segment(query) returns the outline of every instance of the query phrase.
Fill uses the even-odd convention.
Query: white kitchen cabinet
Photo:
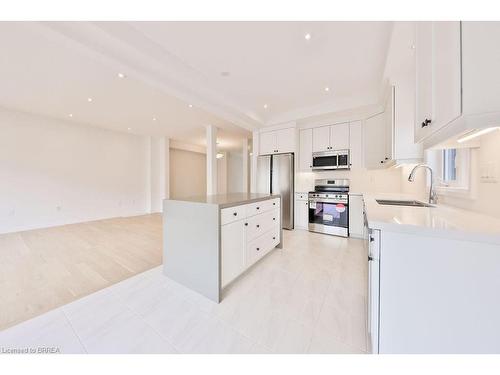
[[[363,238],[364,230],[363,202],[363,198],[362,195],[349,195],[349,232],[351,237],[359,238]]]
[[[321,127],[317,127],[313,128],[313,152],[329,151],[330,149],[330,126],[323,126]]]
[[[393,160],[394,154],[394,122],[395,90],[394,86],[389,86],[389,92],[386,99],[386,103],[384,112],[385,116],[385,132],[384,136],[385,140],[385,147],[384,164],[386,165]]]
[[[287,129],[276,130],[276,140],[277,144],[276,148],[278,153],[282,153],[295,152],[295,148],[296,128],[285,128]]]
[[[415,126],[416,141],[419,141],[436,132],[461,115],[461,38],[460,22],[425,22],[417,24],[417,41],[416,45],[417,77],[417,116]]]
[[[332,150],[336,150],[349,149],[349,123],[344,123],[340,124],[335,124],[330,127],[330,146]]]
[[[433,31],[432,22],[418,22],[416,29],[416,102],[415,137],[415,141],[420,141],[429,135],[431,131],[431,127],[425,125],[427,120],[431,121],[432,115],[432,29]]]
[[[308,199],[308,193],[296,193],[295,206],[295,229],[308,229],[309,214]]]
[[[329,126],[324,126],[313,128],[313,151],[317,152],[334,150],[349,149],[349,123],[342,123]]]
[[[300,171],[311,171],[312,166],[313,138],[313,129],[303,129],[299,131],[299,167]]]
[[[245,253],[246,255],[245,220],[238,220],[238,221],[227,224],[221,227],[222,277],[222,287],[224,287],[244,271],[246,264]]]
[[[259,259],[279,244],[281,232],[280,198],[273,198],[252,203],[221,209],[221,269],[222,289],[226,286]]]
[[[500,44],[500,24],[496,22],[460,22],[434,22],[418,23],[416,28],[417,98],[416,104],[415,141],[423,141],[424,147],[429,147],[470,130],[496,126],[500,123],[500,78],[498,72],[500,61],[500,49],[492,47]]]
[[[385,143],[386,139],[385,130],[386,132],[386,117],[385,112],[383,112],[366,119],[365,124],[363,137],[364,141],[364,157],[365,167],[368,169],[376,169],[385,168],[386,147]]]
[[[286,128],[277,130],[261,132],[259,135],[259,155],[266,155],[280,153],[288,153],[295,152],[295,148],[296,128]]]
[[[363,168],[364,165],[363,160],[363,121],[354,121],[349,124],[350,132],[350,158],[351,170],[354,169]]]
[[[260,139],[259,145],[260,151],[260,155],[263,155],[272,154],[276,152],[277,141],[276,132],[272,131],[268,131],[270,132],[262,132],[259,137]]]
[[[433,65],[432,88],[433,86],[432,99],[432,116],[430,125],[434,133],[461,115],[461,60],[460,21],[454,22],[433,22],[433,37],[432,44],[433,52],[432,57]]]

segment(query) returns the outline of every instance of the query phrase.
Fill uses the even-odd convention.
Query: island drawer
[[[239,205],[241,206],[237,206],[221,209],[221,225],[223,225],[239,220],[244,219],[246,216],[246,205]]]
[[[268,231],[247,245],[247,265],[249,266],[257,261],[278,245],[280,241],[280,229],[277,225],[276,227]]]
[[[248,242],[258,237],[271,229],[280,222],[280,214],[279,210],[273,210],[262,214],[251,217],[246,220],[246,236]]]
[[[280,206],[280,201],[279,197],[274,199],[266,200],[246,205],[246,213],[248,217],[256,215],[270,210],[275,208],[279,208]]]

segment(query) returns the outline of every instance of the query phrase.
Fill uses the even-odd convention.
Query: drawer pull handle
[[[236,216],[237,216],[237,212],[234,212],[233,215]]]
[[[261,249],[257,247],[256,250],[259,251]]]
[[[274,240],[277,238],[273,237],[273,241]]]
[[[255,226],[258,228],[261,226],[258,224]]]
[[[274,203],[273,201],[273,206],[276,205],[275,201]]]
[[[261,209],[259,208],[261,207],[256,207],[257,210]]]
[[[248,226],[248,223],[243,224],[246,226]]]
[[[273,221],[277,220],[275,219],[277,218],[273,218]]]

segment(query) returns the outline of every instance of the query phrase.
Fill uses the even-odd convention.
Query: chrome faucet
[[[408,178],[408,182],[413,182],[415,177],[416,170],[419,168],[425,168],[429,170],[430,172],[430,183],[429,200],[429,204],[436,204],[437,202],[437,195],[433,188],[433,171],[431,167],[429,165],[425,164],[417,164],[412,170]]]

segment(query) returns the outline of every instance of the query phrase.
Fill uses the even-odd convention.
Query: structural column
[[[249,165],[248,154],[248,140],[249,139],[245,138],[242,143],[242,164],[243,169],[242,170],[242,177],[243,193],[247,193],[249,189],[249,183],[248,179],[249,175],[248,170]]]
[[[211,124],[206,127],[206,141],[207,145],[206,156],[207,169],[206,167],[207,179],[207,195],[217,194],[217,185],[218,181],[217,172],[217,161],[216,157],[217,153],[217,128]]]

